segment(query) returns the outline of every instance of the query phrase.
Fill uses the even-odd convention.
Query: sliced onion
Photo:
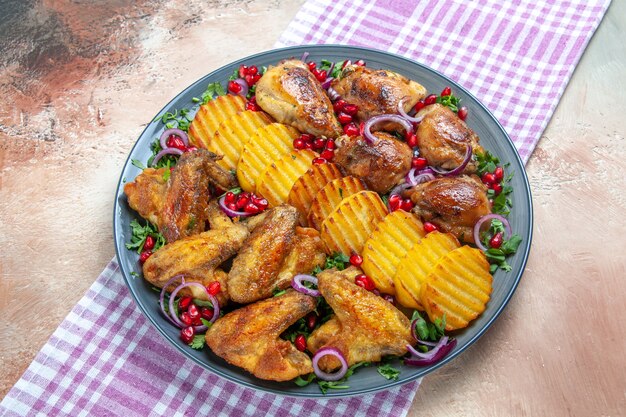
[[[167,140],[171,135],[179,136],[183,142],[185,146],[189,146],[188,136],[187,133],[180,129],[176,128],[171,128],[164,131],[161,135],[159,139],[160,144],[162,149],[168,149]]]
[[[185,283],[184,276],[179,274],[171,278],[163,287],[160,294],[159,303],[161,311],[166,318],[173,324],[179,327],[181,327],[165,310],[164,302],[164,298],[167,288],[180,278],[183,285]]]
[[[414,186],[426,182],[434,180],[435,178],[434,172],[430,169],[427,168],[419,171],[415,168],[412,168],[405,177],[405,181],[412,186]]]
[[[482,226],[485,222],[490,221],[496,219],[502,222],[508,237],[512,236],[512,230],[510,224],[506,218],[498,214],[492,213],[481,217],[474,226],[473,231],[473,235],[474,241],[477,247],[483,251],[487,251],[489,249],[484,246],[480,240],[480,230]]]
[[[308,51],[305,51],[302,56],[301,58],[301,62],[302,61],[306,63],[306,60],[310,54]]]
[[[161,158],[166,155],[177,155],[179,156],[183,154],[183,151],[179,149],[175,148],[166,148],[157,153],[152,162],[152,166],[156,166],[156,165]]]
[[[456,345],[456,339],[449,340],[448,336],[443,336],[439,341],[435,347],[426,353],[423,353],[418,351],[410,345],[406,345],[411,355],[410,358],[405,359],[404,363],[408,365],[419,366],[427,366],[438,362],[446,356]]]
[[[212,323],[216,321],[219,316],[220,312],[219,304],[218,300],[214,296],[210,294],[205,286],[197,282],[186,282],[188,283],[183,283],[174,289],[170,295],[169,304],[169,309],[170,315],[174,320],[178,326],[182,328],[187,326],[181,322],[174,312],[174,300],[179,291],[184,288],[193,286],[201,288],[204,290],[213,306],[213,316],[210,321]],[[194,326],[195,333],[201,333],[206,331],[209,327],[202,325],[198,326]]]
[[[341,97],[339,93],[333,88],[332,87],[328,87],[327,92],[329,97],[332,102],[337,101]]]
[[[404,102],[407,97],[405,97],[399,101],[398,106],[398,111],[399,115],[406,119],[408,121],[412,123],[418,124],[419,123],[423,120],[424,116],[414,117],[409,116],[404,110],[403,105]]]
[[[321,85],[323,89],[327,90],[330,88],[331,82],[335,79],[332,77],[328,77]]]
[[[230,217],[247,217],[253,215],[253,213],[249,213],[244,211],[239,211],[233,210],[227,207],[225,203],[225,195],[218,200],[218,203],[223,212],[229,216]]]
[[[323,380],[328,381],[338,381],[344,377],[348,369],[348,365],[346,359],[338,349],[333,347],[325,347],[318,350],[315,354],[312,359],[312,363],[314,371],[317,377]],[[341,363],[341,367],[339,371],[332,373],[327,373],[321,370],[318,365],[318,360],[327,355],[331,355],[337,357]]]
[[[371,118],[365,123],[363,131],[363,136],[366,141],[371,144],[376,142],[377,138],[373,135],[371,131],[371,127],[376,124],[382,122],[392,122],[397,123],[402,125],[405,130],[407,134],[413,133],[413,125],[408,121],[401,116],[393,114],[383,114]]]
[[[249,90],[249,86],[246,80],[242,78],[238,78],[234,80],[234,82],[241,86],[241,90],[236,94],[246,98]]]
[[[449,171],[434,167],[431,167],[436,173],[445,176],[455,176],[461,174],[466,167],[469,162],[472,158],[473,153],[472,151],[472,147],[470,144],[466,144],[466,153],[463,162],[457,167]]]
[[[304,294],[316,297],[321,295],[320,291],[309,288],[303,285],[302,281],[307,281],[312,283],[317,286],[318,284],[318,279],[314,276],[303,274],[298,274],[293,277],[291,284],[295,290]]]

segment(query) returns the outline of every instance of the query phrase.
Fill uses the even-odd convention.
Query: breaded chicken
[[[407,352],[406,345],[412,343],[409,319],[391,303],[354,283],[354,277],[362,273],[358,268],[351,267],[343,271],[338,271],[334,269],[326,270],[318,274],[318,289],[335,313],[335,317],[326,322],[311,334],[307,342],[308,350],[314,353],[322,347],[335,347],[344,355],[349,366],[362,361],[379,362],[385,355],[394,355],[401,356]],[[339,367],[340,363],[335,357],[325,356],[320,359],[319,366],[323,371],[330,371]]]
[[[280,338],[280,334],[299,319],[315,309],[317,304],[314,298],[289,289],[285,294],[254,303],[231,312],[218,319],[207,332],[205,338],[210,349],[229,363],[244,369],[261,379],[277,381],[286,381],[313,371],[311,361],[307,354],[301,352],[291,343]]]
[[[133,182],[126,183],[124,186],[124,191],[126,195],[129,206],[140,214],[139,215],[150,222],[155,225],[159,224],[166,194],[168,186],[168,182],[164,177],[168,168],[161,168],[157,169],[151,168],[145,168],[141,174],[137,176]]]

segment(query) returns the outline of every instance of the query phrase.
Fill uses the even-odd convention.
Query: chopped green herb
[[[332,255],[326,258],[325,265],[323,269],[328,269],[335,268],[339,270],[345,269],[348,265],[349,261],[349,257],[345,254],[336,252]]]
[[[519,235],[515,234],[508,239],[504,240],[500,248],[489,248],[485,253],[486,256],[491,265],[490,270],[493,274],[498,268],[508,272],[513,268],[506,262],[506,257],[515,253],[520,245],[522,239]]]
[[[131,161],[132,165],[133,165],[142,170],[146,169],[146,166],[140,161],[136,159],[132,159]]]
[[[399,376],[400,373],[401,372],[389,364],[384,364],[379,366],[378,366],[377,370],[379,374],[389,380],[397,380]]]
[[[199,307],[213,308],[213,303],[212,305],[211,301],[194,298],[193,301],[194,304]]]
[[[461,100],[457,97],[451,94],[450,95],[444,96],[439,96],[436,98],[436,102],[448,107],[454,112],[457,113],[460,106],[460,102]]]
[[[136,278],[140,277],[141,275],[134,271],[131,271],[130,275],[131,273],[131,277],[132,276]],[[159,291],[160,293],[160,288]]]
[[[368,362],[359,362],[349,367],[347,371],[345,376],[341,379],[337,381],[327,381],[317,380],[318,384],[323,394],[326,394],[329,389],[346,389],[350,387],[346,383],[348,379],[354,372],[358,368],[362,366],[368,366],[372,363]]]
[[[161,116],[154,119],[153,122],[161,121],[167,128],[178,128],[186,132],[188,131],[190,123],[193,119],[192,115],[190,114],[190,110],[186,108],[177,109],[173,112],[166,112]]]
[[[207,320],[203,318],[201,318],[201,323],[202,321],[203,325],[209,328],[211,327],[213,323],[208,320]]]
[[[145,227],[141,225],[138,220],[134,219],[130,224],[132,234],[130,243],[126,243],[126,249],[135,250],[139,253],[141,253],[147,237],[152,236],[155,240],[155,245],[152,251],[154,252],[166,244],[165,239],[162,234],[158,232],[155,226],[146,221]]]
[[[201,95],[202,104],[206,104],[217,96],[221,96],[227,94],[220,82],[215,82],[207,85],[205,92]]]
[[[435,320],[435,323],[431,323],[426,321],[417,310],[415,310],[412,317],[411,321],[416,320],[415,327],[417,333],[420,339],[425,340],[437,341],[444,335],[445,329],[445,313],[442,319]]]
[[[285,289],[282,290],[278,288],[275,288],[273,291],[273,296],[276,297],[283,295],[287,292],[286,291]]]
[[[475,154],[477,165],[478,175],[481,176],[487,172],[493,172],[500,163],[499,159],[493,155],[488,151],[483,152],[485,153],[476,152]]]
[[[310,373],[305,376],[305,379],[300,376],[299,376],[294,380],[295,384],[301,387],[303,387],[309,385],[316,377],[314,373]]]
[[[345,61],[338,61],[340,62],[336,62],[332,72],[328,73],[327,76],[330,77],[337,78],[340,74],[341,73],[343,64]],[[333,62],[323,59],[320,61],[320,65],[317,68],[320,70],[324,70],[328,72]]]
[[[205,339],[205,335],[203,334],[199,334],[201,335],[195,335],[193,339],[189,345],[192,348],[197,350],[201,350],[204,346],[206,341]]]

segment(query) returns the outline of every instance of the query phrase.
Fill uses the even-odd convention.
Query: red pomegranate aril
[[[348,123],[350,124],[346,124],[343,128],[344,133],[351,137],[360,135],[359,134],[359,128],[353,123]]]
[[[248,74],[248,67],[245,65],[240,65],[239,70],[239,76],[240,78],[244,78],[245,75]]]
[[[244,207],[244,212],[252,214],[257,214],[261,211],[259,207],[253,203],[251,202]]]
[[[393,305],[397,304],[396,303],[395,297],[393,295],[389,294],[381,294],[381,297],[392,304]]]
[[[313,164],[318,165],[324,164],[328,161],[326,159],[319,157],[317,157],[312,160],[312,162]]]
[[[200,312],[198,308],[194,303],[190,304],[187,311],[192,321],[199,317],[200,316]]]
[[[256,84],[260,79],[262,76],[261,74],[260,74],[253,75],[252,80],[252,82],[248,85],[252,86]]]
[[[238,209],[236,203],[227,203],[226,205],[229,209],[234,211],[238,211]]]
[[[299,351],[304,352],[306,349],[306,339],[304,335],[302,334],[300,334],[295,338],[294,343],[296,347]]]
[[[309,313],[306,317],[306,323],[307,327],[309,330],[313,330],[315,327],[317,323],[318,318],[317,314],[313,313]]]
[[[189,326],[182,329],[180,337],[183,342],[187,344],[190,344],[193,340],[195,335],[195,331],[194,327],[190,326]]]
[[[320,82],[324,82],[327,78],[327,72],[326,70],[322,70],[316,69],[312,71],[312,72],[316,79]]]
[[[249,203],[250,199],[249,197],[245,196],[238,198],[236,203],[235,204],[237,208],[237,209],[241,210],[242,209]]]
[[[334,152],[331,150],[324,150],[320,155],[320,156],[328,161],[331,161],[334,157]]]
[[[253,82],[253,78],[255,77],[249,74],[247,74],[243,77],[248,85],[248,86],[252,86]],[[230,83],[229,84],[230,86]]]
[[[389,197],[388,201],[389,205],[391,211],[395,211],[399,206],[401,203],[402,198],[401,198],[399,194],[394,194]]]
[[[346,100],[340,99],[333,104],[333,108],[336,114],[337,113],[338,114],[344,110],[344,108],[347,104]]]
[[[155,239],[150,235],[148,235],[145,240],[143,247],[143,250],[152,250],[154,247],[155,243]]]
[[[313,140],[313,149],[317,150],[321,150],[325,148],[326,143],[325,139],[321,138],[320,138]]]
[[[466,120],[468,114],[468,110],[467,107],[463,106],[460,109],[459,107],[457,114],[460,119],[464,121]]]
[[[186,311],[192,303],[192,297],[188,296],[184,296],[186,297],[181,297],[179,300],[179,310],[182,311]]]
[[[226,193],[225,196],[224,202],[227,204],[236,202],[237,198],[235,193],[234,195],[234,193],[229,191],[229,192]]]
[[[343,108],[343,112],[351,116],[355,116],[358,112],[358,106],[354,104],[345,104]]]
[[[358,66],[366,66],[366,62],[364,60],[360,59],[358,60],[354,63],[354,64]]]
[[[242,88],[242,86],[236,82],[231,80],[231,81],[228,82],[228,91],[233,92],[231,93],[237,94],[241,92]]]
[[[201,316],[198,316],[198,317],[192,320],[192,325],[197,326],[203,325],[201,318]]]
[[[432,94],[428,96],[424,99],[424,104],[426,105],[430,105],[436,103],[437,96],[434,94]]]
[[[494,174],[489,172],[487,172],[482,175],[481,179],[483,183],[488,185],[496,182],[496,179]]]
[[[308,142],[313,141],[315,138],[315,136],[311,134],[304,133],[300,135],[300,137],[303,141]]]
[[[363,262],[363,257],[357,254],[352,254],[349,259],[350,264],[359,267]]]
[[[497,183],[492,183],[490,188],[493,190],[495,195],[499,195],[502,191],[502,187],[501,184],[496,182]]]
[[[305,144],[306,142],[300,138],[296,138],[295,140],[294,138],[293,145],[294,149],[301,150],[305,148]]]
[[[219,281],[213,281],[207,286],[207,290],[209,294],[215,296],[219,293],[221,289],[221,285]]]
[[[411,166],[417,170],[421,170],[427,167],[428,163],[428,161],[423,157],[413,157],[411,162]]]
[[[197,150],[197,147],[193,146],[191,146],[187,147],[184,151],[185,152],[193,152]]]
[[[434,224],[430,222],[424,222],[423,224],[425,233],[428,233],[439,230],[438,229],[438,227]]]
[[[411,200],[409,199],[403,199],[401,203],[400,204],[400,209],[409,212],[413,209],[414,206]]]
[[[187,326],[188,326],[192,325],[192,321],[193,321],[188,312],[184,311],[186,312],[181,313],[180,316],[180,320]]]
[[[313,146],[312,142],[305,142],[304,148],[307,149],[312,149],[313,147]]]
[[[184,152],[188,149],[180,137],[175,135],[170,135],[168,138],[166,143],[169,148],[175,148],[180,150]]]
[[[415,107],[415,111],[417,112],[426,106],[424,100],[420,100],[416,103]]]
[[[442,91],[440,95],[441,96],[450,96],[451,94],[451,88],[448,86],[446,86]]]
[[[152,251],[148,250],[144,250],[140,255],[139,260],[142,264],[146,262],[148,258],[152,255]]]
[[[258,71],[258,69],[257,67],[253,65],[254,66],[250,66],[247,71],[247,74],[252,75],[252,76],[257,75]]]
[[[353,121],[353,120],[352,116],[343,112],[340,112],[338,116],[338,119],[341,124],[344,125]]]
[[[494,170],[494,175],[497,182],[503,181],[504,173],[503,167],[499,166]]]
[[[409,147],[413,148],[417,146],[418,144],[417,136],[413,133],[411,133],[406,136],[406,142]]]
[[[489,242],[490,247],[493,248],[499,249],[503,242],[503,237],[501,232],[499,232],[492,236],[492,237]]]
[[[375,285],[372,279],[371,278],[364,274],[360,274],[355,277],[355,284],[369,291],[372,291],[376,289]]]
[[[211,320],[213,317],[214,312],[213,309],[205,307],[202,307],[200,313],[201,318],[205,319],[206,320]]]
[[[307,65],[310,71],[312,71],[316,69],[316,63],[313,61],[311,61],[307,63]]]
[[[259,111],[261,110],[259,106],[255,103],[250,101],[246,103],[246,110],[255,111]]]
[[[352,64],[351,60],[345,60],[342,64],[341,70],[342,68],[342,70],[347,66]]]
[[[268,202],[265,198],[261,198],[255,197],[253,200],[254,204],[259,207],[260,210],[265,210],[268,206]]]

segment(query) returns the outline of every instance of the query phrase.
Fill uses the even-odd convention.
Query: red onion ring
[[[175,148],[166,148],[157,153],[153,160],[151,166],[155,166],[162,157],[169,154],[172,155],[177,155],[179,156],[183,154],[183,153],[184,152],[179,149]]]
[[[179,274],[171,278],[163,287],[160,294],[159,303],[161,311],[166,318],[173,324],[181,328],[177,322],[173,320],[171,316],[165,311],[164,300],[165,293],[167,288],[176,280],[181,279],[181,283],[183,284],[185,283],[184,276]]]
[[[171,128],[164,131],[161,135],[159,139],[160,144],[162,149],[168,149],[167,140],[171,135],[174,135],[180,137],[186,147],[189,146],[188,136],[187,133],[180,129],[176,128]]]
[[[308,51],[305,51],[302,56],[300,60],[306,63],[306,60],[310,54]]]
[[[438,362],[446,356],[456,345],[456,339],[449,340],[448,336],[443,336],[439,341],[435,347],[426,353],[419,352],[409,344],[407,348],[412,356],[404,360],[404,363],[408,365],[419,366],[427,366]]]
[[[314,371],[317,377],[323,380],[328,381],[337,381],[343,378],[347,372],[348,366],[346,359],[338,349],[333,347],[325,347],[318,350],[315,354],[312,359],[312,363]],[[339,371],[332,373],[327,373],[321,370],[318,365],[318,360],[327,355],[331,355],[337,357],[341,363],[341,367]]]
[[[321,295],[320,291],[308,288],[303,285],[302,281],[308,281],[312,283],[317,286],[318,284],[318,279],[314,276],[303,274],[298,274],[293,277],[291,284],[293,288],[297,291],[310,296],[316,297]]]
[[[392,122],[401,124],[405,130],[407,134],[413,133],[413,125],[408,121],[401,116],[393,114],[385,114],[381,115],[375,116],[366,121],[363,131],[363,136],[366,141],[371,144],[375,143],[378,139],[371,133],[371,127],[375,124],[382,122]]]
[[[409,97],[404,97],[399,101],[398,106],[398,111],[399,115],[406,119],[408,121],[412,123],[418,124],[419,123],[423,120],[424,116],[416,117],[412,117],[407,114],[404,110],[403,106],[403,102]]]
[[[470,144],[466,144],[466,153],[463,162],[457,167],[453,169],[448,171],[435,167],[430,167],[436,173],[443,176],[455,176],[461,174],[468,164],[472,158],[473,154],[472,147]]]
[[[341,98],[340,94],[333,88],[332,87],[328,87],[327,92],[329,97],[332,102],[336,101]]]
[[[405,178],[405,181],[412,186],[414,186],[426,182],[434,180],[435,176],[432,170],[425,169],[418,172],[416,168],[412,168],[407,174]]]
[[[218,300],[214,296],[210,294],[205,286],[197,282],[186,282],[188,283],[183,283],[174,289],[170,295],[169,304],[169,311],[171,316],[180,328],[186,327],[174,313],[174,300],[179,291],[184,288],[193,286],[201,288],[205,291],[209,299],[213,306],[213,316],[210,321],[212,323],[216,321],[219,316],[220,311],[219,304]],[[195,333],[201,333],[206,331],[209,327],[202,325],[198,326],[194,326]]]
[[[246,80],[242,78],[238,78],[234,80],[232,80],[236,83],[241,86],[241,91],[240,91],[235,95],[239,95],[245,98],[246,98],[249,90],[249,86]]]
[[[490,221],[496,219],[502,222],[508,237],[512,236],[512,230],[510,224],[506,218],[498,214],[492,213],[482,216],[475,224],[473,230],[473,235],[474,241],[477,247],[483,251],[487,251],[489,249],[484,246],[480,240],[480,231],[481,227],[486,221]]]
[[[323,89],[327,90],[330,88],[331,82],[335,79],[332,77],[328,77],[321,85]]]
[[[225,195],[218,200],[218,203],[223,212],[229,216],[230,217],[247,217],[253,215],[253,213],[249,213],[244,211],[238,211],[230,209],[226,206],[225,201]]]

